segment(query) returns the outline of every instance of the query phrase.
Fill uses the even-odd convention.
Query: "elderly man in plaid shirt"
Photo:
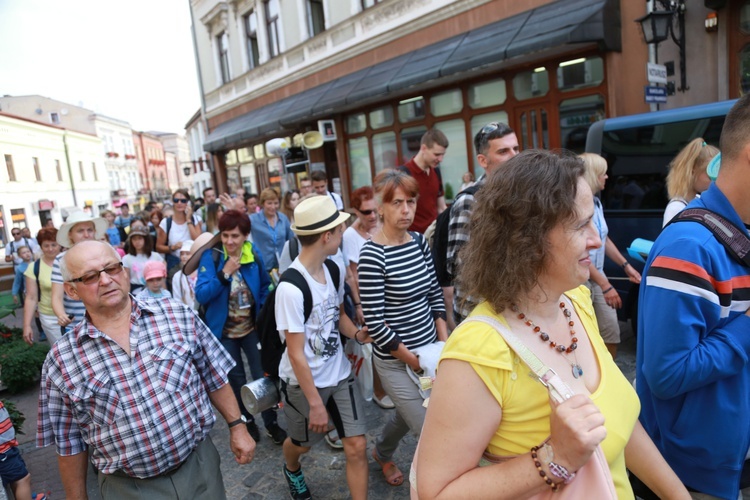
[[[486,172],[477,181],[475,185],[481,187],[485,182],[487,177],[498,167],[519,153],[519,144],[515,133],[506,123],[492,122],[483,127],[475,136],[474,143],[477,154],[477,162]],[[446,270],[450,276],[456,276],[460,263],[458,257],[459,250],[469,239],[470,222],[476,198],[472,192],[459,193],[450,209],[450,213],[446,262]],[[459,284],[454,282],[453,299],[453,316],[456,325],[462,321],[471,311],[477,303],[463,293]],[[448,292],[446,296],[452,295]]]
[[[38,447],[56,443],[60,473],[68,498],[86,498],[87,449],[91,448],[91,460],[98,473],[99,487],[104,498],[160,498],[225,499],[218,453],[208,436],[215,419],[211,402],[229,423],[230,445],[238,463],[250,463],[256,444],[248,434],[226,375],[235,363],[207,328],[190,309],[171,299],[136,300],[129,295],[129,279],[116,252],[108,245],[94,240],[76,244],[60,262],[66,293],[85,304],[88,315],[72,332],[58,341],[49,353],[43,367],[37,436]]]

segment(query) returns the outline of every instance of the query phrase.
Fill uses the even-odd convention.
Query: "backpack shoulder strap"
[[[40,268],[41,258],[37,259],[34,263],[33,271],[35,276],[37,288],[37,298],[40,299],[41,297],[41,292],[39,276],[40,276]]]
[[[303,295],[303,306],[305,323],[311,315],[313,303],[312,294],[308,284],[303,275],[296,269],[290,267],[281,275],[280,282],[285,282],[289,283],[300,289]]]
[[[293,262],[296,259],[299,254],[299,243],[298,238],[294,237],[289,240],[289,248],[290,258]]]
[[[438,166],[434,168],[436,174],[438,178],[439,184],[441,191],[443,188],[443,184],[441,171],[439,166]]]
[[[396,169],[407,174],[411,176],[411,173],[409,169],[406,165],[402,165],[396,168]]]
[[[167,217],[166,228],[166,242],[168,246],[169,244],[169,234],[171,229],[172,223],[172,217],[170,216],[171,217]]]
[[[338,293],[340,280],[341,277],[340,270],[338,266],[334,261],[330,259],[325,259],[324,264],[328,269],[337,291]]]
[[[721,215],[708,209],[698,208],[694,208],[684,210],[675,216],[668,225],[679,222],[695,222],[701,224],[712,232],[714,236],[726,249],[735,259],[746,266],[750,267],[750,240],[743,230],[739,228]]]

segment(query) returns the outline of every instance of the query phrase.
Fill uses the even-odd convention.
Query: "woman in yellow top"
[[[25,279],[26,293],[23,322],[23,337],[28,344],[32,345],[34,341],[32,323],[38,308],[40,332],[40,341],[44,335],[52,346],[61,336],[61,329],[52,307],[51,290],[51,281],[52,267],[60,249],[56,240],[57,228],[42,228],[37,235],[37,240],[43,252],[39,260],[39,274],[38,279],[35,273],[36,263],[30,264],[24,273]]]
[[[592,221],[594,212],[593,195],[583,176],[583,163],[574,157],[531,149],[518,155],[497,169],[478,193],[469,242],[464,246],[458,279],[470,295],[484,300],[453,333],[444,349],[415,460],[419,498],[525,498],[560,488],[588,461],[599,443],[609,464],[618,498],[634,499],[627,477],[625,465],[662,498],[691,498],[637,421],[640,407],[636,393],[614,363],[598,332],[588,290],[581,285],[589,278],[589,251],[602,245]],[[544,364],[556,371],[576,395],[559,405],[552,403],[547,391],[493,327],[470,319],[477,315],[491,316],[507,326]],[[506,459],[488,467],[478,467],[484,452]]]

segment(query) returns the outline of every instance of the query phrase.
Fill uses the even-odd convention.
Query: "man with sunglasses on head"
[[[235,363],[206,326],[190,308],[172,299],[135,299],[129,294],[130,283],[119,256],[110,245],[97,241],[86,241],[76,245],[62,258],[60,267],[67,294],[83,302],[87,313],[85,319],[52,347],[43,366],[37,433],[37,446],[56,445],[59,469],[67,498],[86,498],[86,476],[89,459],[98,472],[97,478],[102,498],[132,499],[151,498],[195,499],[226,499],[218,454],[209,435],[215,421],[212,403],[228,423],[231,448],[239,464],[249,463],[254,455],[255,444],[246,429],[236,400],[228,382],[228,373]]]
[[[458,284],[452,282],[457,273],[460,263],[458,256],[459,249],[469,240],[470,222],[475,202],[475,192],[483,186],[488,176],[500,166],[519,153],[519,144],[515,133],[508,125],[498,122],[491,122],[483,127],[475,136],[474,143],[477,155],[477,163],[486,171],[472,187],[458,194],[451,207],[450,212],[447,254],[445,259],[447,276],[452,279],[450,283],[441,283],[448,307],[449,297],[453,297],[452,302],[454,325],[448,325],[453,328],[468,315],[476,304],[471,298],[465,295]]]
[[[40,249],[35,239],[23,235],[21,229],[17,228],[12,228],[11,233],[13,240],[6,245],[6,251],[5,262],[13,262],[14,267],[17,265],[22,263],[24,261],[18,255],[18,248],[25,246],[29,248],[32,252],[35,255],[39,253]]]

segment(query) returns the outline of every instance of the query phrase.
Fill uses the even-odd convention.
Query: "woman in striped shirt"
[[[437,281],[430,251],[426,240],[421,234],[408,231],[415,214],[418,186],[413,178],[397,170],[385,170],[376,177],[374,187],[378,203],[377,211],[382,221],[381,229],[362,247],[358,265],[360,295],[365,319],[374,342],[374,362],[386,392],[394,402],[396,411],[391,414],[373,451],[373,457],[381,466],[389,484],[397,486],[403,482],[403,475],[391,459],[400,441],[410,430],[416,437],[420,434],[425,414],[425,408],[417,386],[407,373],[406,365],[418,375],[422,372],[419,359],[413,350],[447,338],[446,313],[441,289]]]

